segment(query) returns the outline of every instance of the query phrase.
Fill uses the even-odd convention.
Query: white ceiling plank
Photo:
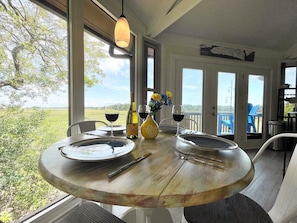
[[[167,15],[167,13],[170,8],[166,9],[164,9],[162,14],[154,19],[153,18],[153,23],[149,24],[148,27],[147,35],[153,38],[160,34],[162,32],[171,25],[178,20],[189,11],[200,3],[203,0],[183,0],[177,4]]]

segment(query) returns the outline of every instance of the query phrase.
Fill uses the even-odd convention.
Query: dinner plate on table
[[[126,130],[126,126],[122,125],[114,125],[113,127],[113,131],[115,134],[118,133],[123,133],[124,130]],[[102,131],[106,131],[104,132],[110,133],[111,131],[111,126],[101,126],[103,127],[100,127],[96,130]]]
[[[133,150],[135,146],[134,142],[128,139],[113,137],[109,137],[107,138],[103,138],[89,139],[77,142],[68,146],[60,147],[61,155],[66,158],[79,161],[92,162],[109,160],[117,158],[125,155],[129,153]]]
[[[185,143],[189,145],[193,148],[194,148],[206,151],[213,151],[226,150],[230,150],[237,149],[238,145],[234,142],[230,140],[212,135],[206,134],[182,134],[178,136],[178,141]]]

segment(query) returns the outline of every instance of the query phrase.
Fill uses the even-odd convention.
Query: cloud
[[[199,86],[195,85],[183,85],[183,88],[191,90],[195,90],[199,89]]]
[[[129,76],[129,72],[128,65],[129,65],[127,60],[111,58],[105,58],[107,59],[102,59],[102,62],[100,66],[102,70],[103,70],[105,74],[109,75],[113,74],[114,75],[118,75],[122,76],[127,77]]]

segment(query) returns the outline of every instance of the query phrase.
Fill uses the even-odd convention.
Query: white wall
[[[162,44],[162,75],[161,73],[162,90],[170,89],[174,89],[175,71],[175,62],[176,58],[182,58],[188,60],[193,60],[198,62],[218,64],[223,64],[228,66],[248,67],[258,69],[266,69],[270,70],[269,85],[267,102],[267,106],[270,107],[267,118],[270,120],[277,118],[277,102],[275,98],[278,92],[277,90],[280,82],[280,63],[282,56],[282,52],[271,51],[260,49],[249,48],[249,47],[221,43],[180,36],[166,34],[162,34],[156,38]],[[200,55],[200,44],[210,44],[228,47],[236,49],[242,49],[255,51],[255,58],[254,62],[240,61],[228,59],[211,57]]]

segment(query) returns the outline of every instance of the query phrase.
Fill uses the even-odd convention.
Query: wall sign
[[[210,56],[216,57],[233,59],[245,61],[254,61],[255,53],[254,51],[251,51],[239,49],[235,49],[227,47],[216,46],[216,45],[201,44],[200,47],[200,53],[201,55]]]

